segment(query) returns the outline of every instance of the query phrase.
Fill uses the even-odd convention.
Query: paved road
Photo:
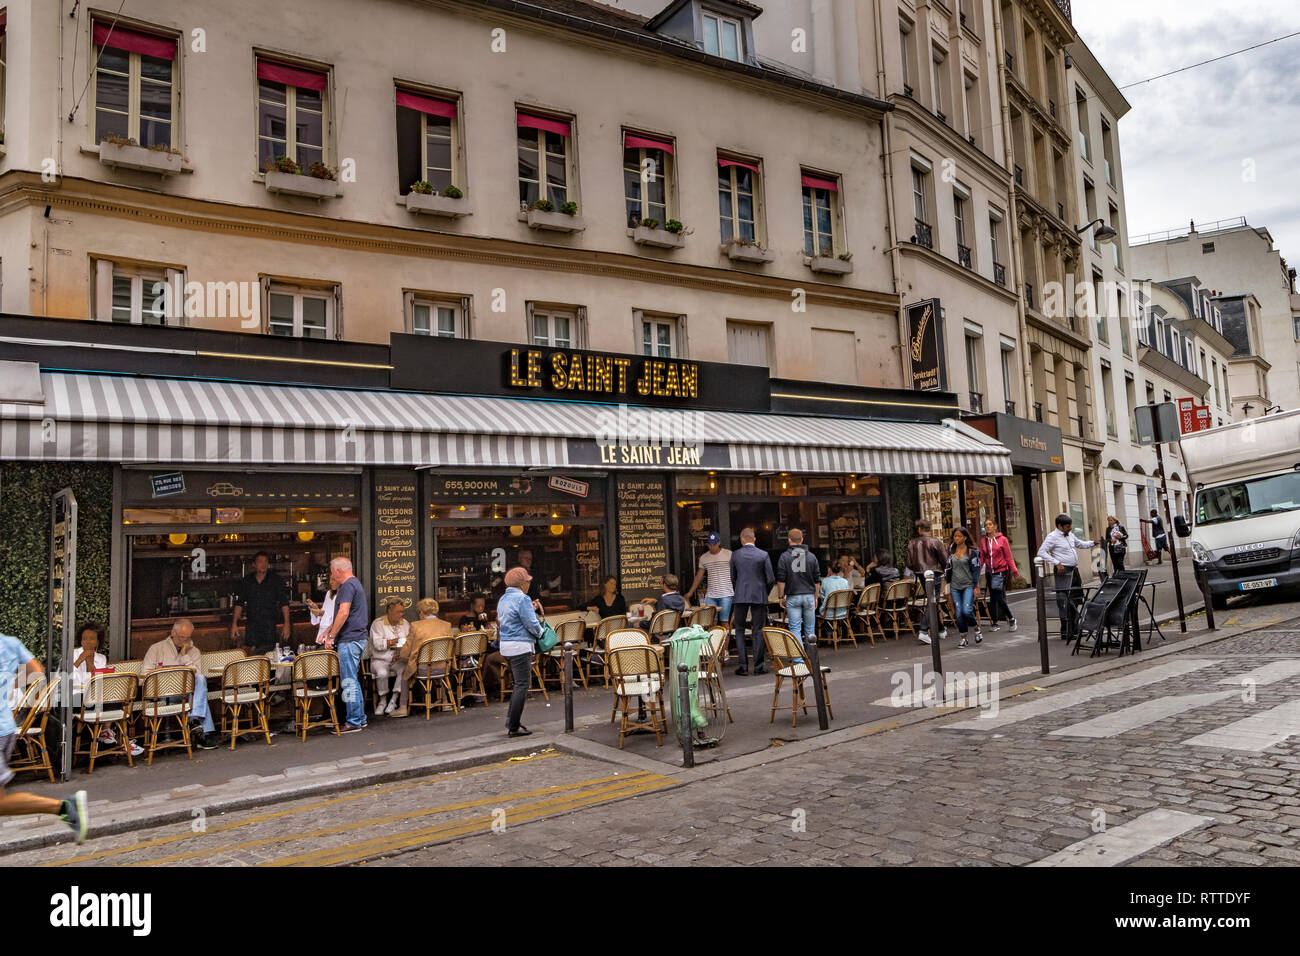
[[[4,857],[4,863],[212,863],[250,865],[369,863],[391,865],[607,864],[903,864],[1286,865],[1300,862],[1300,622],[1296,606],[1270,606],[1234,614],[1264,628],[1095,677],[1023,694],[982,718],[966,711],[883,732],[865,731],[846,741],[732,771],[726,763],[695,773],[611,764],[588,757],[550,755],[205,820],[206,830],[172,826]]]

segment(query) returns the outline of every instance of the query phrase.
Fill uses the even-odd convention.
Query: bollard
[[[570,733],[574,731],[573,686],[574,649],[571,642],[565,642],[563,652],[564,713],[565,726],[564,733]]]
[[[822,684],[819,660],[819,650],[815,633],[804,645],[804,650],[806,657],[806,662],[813,685],[819,728],[824,731],[829,729],[829,722],[824,689]]]
[[[1213,603],[1208,580],[1208,567],[1194,562],[1194,568],[1203,572],[1198,576],[1204,604],[1204,608],[1208,629],[1212,631],[1216,629]]]
[[[677,670],[679,693],[677,720],[681,735],[683,754],[683,767],[689,768],[694,766],[693,740],[694,728],[692,724],[690,702],[690,693],[687,664],[683,662],[677,665]]]
[[[932,666],[936,681],[936,702],[945,702],[945,693],[940,648],[941,625],[936,593],[935,572],[928,570],[924,572],[924,584],[927,601],[927,615],[931,638],[932,658]]]
[[[1050,667],[1047,632],[1046,605],[1046,564],[1043,559],[1035,557],[1034,564],[1037,571],[1036,596],[1036,606],[1038,622],[1038,638],[1040,647],[1041,667],[1041,673],[1045,675],[1050,674]]]

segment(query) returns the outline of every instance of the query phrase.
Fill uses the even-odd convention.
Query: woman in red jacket
[[[1008,539],[998,530],[994,520],[985,520],[985,534],[980,544],[981,563],[988,575],[989,605],[992,618],[992,631],[999,631],[999,613],[1008,620],[1012,631],[1017,630],[1018,624],[1008,605],[1006,597],[1006,586],[1010,575],[1019,575]]]

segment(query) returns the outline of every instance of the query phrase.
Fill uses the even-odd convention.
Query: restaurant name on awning
[[[506,355],[505,384],[512,388],[549,392],[657,398],[696,399],[700,392],[699,367],[694,363],[670,359],[614,356],[564,350],[512,349]]]

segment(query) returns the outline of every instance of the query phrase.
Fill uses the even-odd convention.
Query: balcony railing
[[[1065,218],[1065,211],[1063,203],[1057,202],[1057,214],[1059,219],[1064,220]]]
[[[1078,437],[1087,437],[1087,432],[1084,415],[1076,416],[1072,419],[1073,428],[1075,433]]]
[[[1043,414],[1043,406],[1041,402],[1037,402],[1032,405],[1034,422],[1043,423],[1044,419]]]
[[[946,114],[941,111],[936,110],[936,115],[940,122],[947,124],[947,119]]]
[[[1025,300],[1028,307],[1034,308],[1034,291],[1032,283],[1025,283]]]
[[[1057,116],[1057,109],[1055,101],[1050,98],[1048,102],[1050,116],[1054,118]]]
[[[996,262],[993,265],[994,282],[1001,287],[1006,287],[1006,269],[1004,265]]]
[[[1024,186],[1024,169],[1019,165],[1015,165],[1014,170],[1014,182],[1019,186]]]
[[[917,244],[923,246],[929,249],[933,249],[932,227],[928,224],[916,218],[915,223],[915,234],[912,240]]]
[[[1068,21],[1069,19],[1072,23],[1071,0],[1054,0],[1056,6]]]
[[[971,249],[967,246],[958,244],[958,258],[959,264],[968,269],[972,269]]]
[[[976,392],[969,392],[970,411],[974,413],[982,413],[984,410],[982,393]]]
[[[1016,416],[1016,403],[1013,401],[1007,401],[1005,404],[1005,411],[1007,415]]]
[[[1005,54],[1005,63],[1008,71],[1014,72],[1014,56],[1009,50]]]
[[[903,88],[904,92],[904,95],[910,98],[913,96],[913,88],[909,85],[905,83]]]

